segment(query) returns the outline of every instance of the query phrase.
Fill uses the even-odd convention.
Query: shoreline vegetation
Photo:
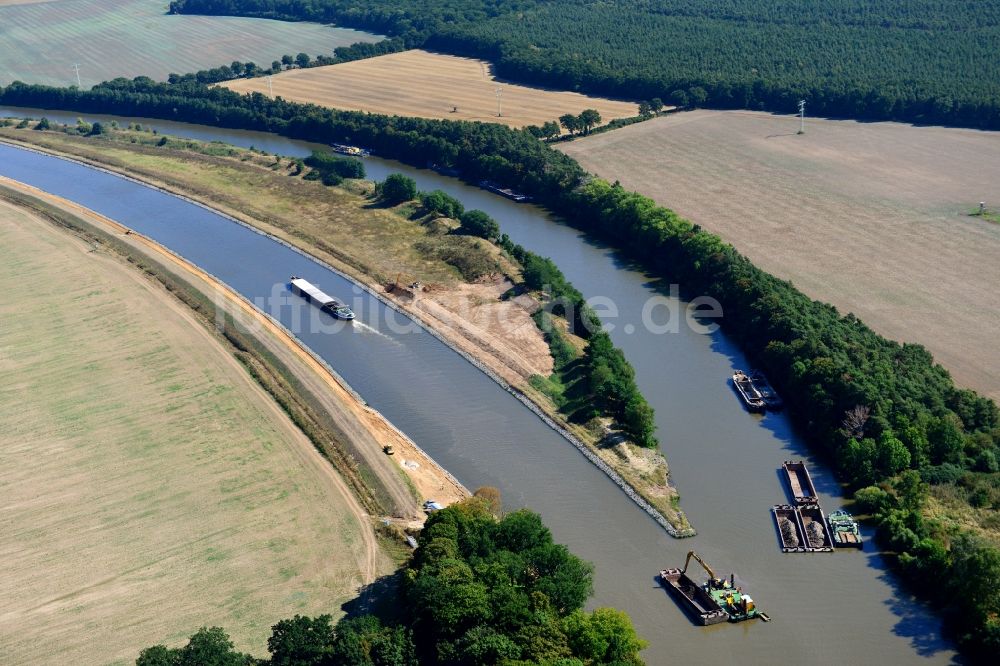
[[[972,657],[994,654],[1000,647],[1000,588],[990,582],[1000,577],[1000,552],[995,543],[972,535],[960,524],[941,521],[923,511],[932,488],[950,488],[957,497],[1000,509],[1000,474],[997,461],[1000,441],[1000,415],[994,402],[959,386],[922,346],[895,342],[878,335],[856,317],[809,298],[792,285],[761,270],[729,244],[641,195],[589,175],[578,164],[528,133],[488,124],[422,120],[335,111],[189,84],[174,86],[142,78],[107,82],[88,91],[13,83],[0,91],[0,102],[17,106],[66,109],[140,117],[156,117],[242,129],[268,131],[315,142],[358,144],[386,157],[421,166],[431,162],[457,171],[466,182],[488,180],[531,196],[574,227],[602,239],[652,273],[682,285],[683,293],[712,296],[727,313],[721,327],[767,375],[785,399],[788,413],[812,449],[825,458],[851,490],[875,489],[883,494],[873,508],[880,540],[895,556],[896,569],[915,593],[936,603],[963,651]],[[941,584],[927,587],[930,576]]]
[[[334,625],[330,614],[313,617],[297,615],[274,624],[267,645],[270,659],[259,660],[236,651],[223,628],[201,628],[183,647],[171,648],[161,644],[144,649],[136,661],[137,666],[199,666],[203,664],[277,666],[397,666],[479,664],[501,664],[508,666],[645,666],[639,653],[648,643],[637,635],[628,614],[613,608],[582,609],[593,592],[593,567],[556,542],[538,515],[526,509],[505,513],[495,489],[481,489],[477,496],[432,514],[420,535],[418,547],[400,573],[395,596],[379,609],[346,616]]]
[[[103,129],[99,144],[78,134],[77,128],[52,124],[49,131],[16,132],[0,128],[0,137],[11,142],[90,163],[193,199],[273,236],[331,265],[334,269],[362,283],[370,292],[418,320],[426,329],[479,368],[575,446],[673,537],[691,536],[695,533],[679,505],[679,498],[669,479],[669,468],[652,435],[652,413],[633,384],[632,370],[603,333],[598,334],[599,348],[627,390],[617,402],[613,397],[600,412],[582,410],[579,404],[569,411],[560,409],[567,401],[541,373],[566,371],[564,367],[517,361],[517,351],[496,349],[503,344],[495,333],[475,320],[476,305],[461,304],[452,310],[449,285],[432,281],[448,279],[435,270],[403,262],[409,280],[433,282],[416,290],[398,283],[399,274],[388,277],[388,269],[375,267],[368,259],[387,253],[385,246],[361,248],[349,255],[337,250],[338,239],[300,222],[317,194],[331,191],[310,180],[334,183],[315,155],[302,163],[308,165],[299,178],[289,176],[300,168],[297,160],[280,158],[222,144],[176,139],[146,131]],[[577,318],[575,328],[589,336],[597,323],[581,320],[592,316],[581,297],[549,261],[501,239],[504,254],[534,268],[532,287],[514,286],[506,276],[501,283],[510,288],[490,291],[491,283],[469,286],[472,300],[491,297],[523,313],[510,327],[521,329],[551,301],[568,302]],[[340,204],[348,207],[354,223],[374,214],[369,210],[371,187],[363,181],[338,179]],[[229,194],[240,190],[238,172],[273,178],[251,184],[256,190],[272,192],[268,203],[287,214],[272,216],[262,206],[248,207]],[[564,332],[575,340],[572,362],[577,403],[593,404],[586,367],[595,361],[578,350],[587,346],[585,339]],[[199,174],[190,179],[179,177],[181,163],[202,160],[204,169],[221,169],[230,181],[224,188]],[[626,407],[634,402],[638,430],[625,429],[624,437],[601,412],[607,411],[626,421]],[[409,222],[414,227],[448,225],[450,221],[430,214]],[[383,211],[373,222],[385,223],[397,214]],[[407,241],[416,247],[428,240],[418,233]],[[505,297],[511,292],[527,289],[529,293],[515,297],[517,305]],[[406,201],[401,210],[414,218],[413,203]],[[536,335],[546,354],[550,353],[539,328]],[[388,249],[403,256],[410,248],[404,246]],[[289,186],[309,189],[283,196]],[[517,264],[505,267],[508,273],[521,272]],[[501,247],[479,260],[486,263]],[[332,158],[332,164],[347,162],[341,158]],[[628,440],[642,441],[646,446],[637,446]],[[554,293],[542,290],[556,284]],[[275,159],[286,166],[275,169]],[[396,227],[397,236],[406,234]]]

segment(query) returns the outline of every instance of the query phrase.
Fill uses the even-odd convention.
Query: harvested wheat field
[[[89,664],[133,662],[141,648],[158,643],[178,644],[202,625],[225,626],[239,648],[263,655],[271,624],[288,615],[332,612],[388,565],[374,544],[367,518],[327,463],[231,355],[179,303],[135,269],[30,214],[0,203],[0,322],[0,484],[2,491],[0,649],[5,664]]]
[[[181,74],[228,64],[235,60],[252,61],[265,68],[285,54],[330,55],[336,47],[361,42],[375,42],[379,38],[364,32],[310,23],[221,16],[168,15],[166,0],[60,0],[36,3],[0,1],[0,86],[16,80],[47,85],[66,86],[77,84],[74,64],[80,64],[80,81],[85,88],[116,77],[148,76],[157,80],[165,80],[170,72]]]
[[[812,297],[835,304],[843,312],[853,312],[886,337],[925,345],[961,384],[1000,399],[1000,261],[1000,225],[968,214],[982,201],[1000,205],[1000,134],[962,129],[807,119],[805,135],[797,135],[798,119],[761,113],[696,111],[666,117],[560,146],[589,170],[645,194],[730,241],[759,266],[794,283]]]
[[[488,62],[414,50],[379,57],[322,67],[290,70],[271,77],[273,94],[290,101],[312,103],[335,108],[401,116],[500,123],[514,127],[543,124],[567,113],[577,114],[590,107],[599,111],[604,121],[637,115],[638,104],[511,84],[493,79]],[[232,80],[223,84],[236,91],[269,93],[266,78]],[[497,117],[497,88],[501,89],[501,117]]]

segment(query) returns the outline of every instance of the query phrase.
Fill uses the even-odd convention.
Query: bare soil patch
[[[696,111],[665,117],[559,146],[589,170],[649,196],[726,239],[765,270],[792,281],[807,294],[855,314],[886,337],[925,345],[961,384],[1000,399],[1000,291],[1000,225],[969,215],[983,199],[991,206],[1000,200],[1000,133],[948,128],[806,119],[806,134],[797,135],[798,119],[761,113]]]
[[[0,579],[0,650],[8,663],[99,663],[131,661],[142,647],[159,642],[177,643],[202,625],[227,626],[239,648],[262,654],[271,623],[290,614],[332,612],[360,586],[391,566],[375,548],[368,519],[325,460],[219,342],[177,300],[126,265],[40,219],[0,203],[0,286],[7,295],[0,307],[0,483],[4,490],[4,528],[0,533],[4,572]]]
[[[490,64],[484,61],[414,50],[367,59],[328,66],[287,71],[271,77],[273,95],[292,101],[310,103],[342,109],[403,116],[498,123],[514,127],[538,125],[567,113],[577,114],[591,107],[599,111],[604,121],[638,115],[636,103],[518,85],[496,80],[492,74]],[[268,81],[263,78],[229,80],[224,85],[236,91],[268,93]],[[496,91],[499,87],[501,91],[499,118]]]

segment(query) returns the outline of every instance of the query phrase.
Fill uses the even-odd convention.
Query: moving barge
[[[851,514],[841,509],[830,514],[826,519],[830,529],[830,534],[835,547],[849,548],[855,548],[859,549],[863,548],[863,542],[858,524],[853,518]]]
[[[330,148],[337,153],[354,157],[365,157],[370,156],[370,151],[356,146],[347,145],[343,144],[333,143]]]
[[[797,511],[805,540],[805,544],[811,552],[833,552],[833,543],[827,528],[827,523],[822,510],[818,505],[799,506]]]
[[[355,313],[345,304],[328,295],[307,281],[297,276],[291,276],[290,281],[291,291],[313,303],[336,318],[349,321],[355,319]]]
[[[780,411],[784,406],[783,401],[762,372],[758,370],[754,370],[749,373],[749,378],[753,386],[761,397],[765,404],[766,408],[772,411]]]
[[[813,550],[807,546],[806,541],[803,535],[797,508],[790,505],[776,505],[772,507],[772,512],[778,532],[782,553],[794,553],[809,552]]]
[[[782,465],[795,503],[800,505],[809,504],[817,504],[818,497],[810,475],[803,461],[785,461]]]
[[[735,390],[742,400],[748,411],[756,413],[763,413],[766,408],[766,403],[758,391],[749,377],[741,370],[736,370],[732,376],[732,379]]]
[[[683,569],[672,568],[660,571],[660,582],[675,598],[694,620],[702,625],[712,625],[727,621],[734,623],[757,618],[770,622],[770,617],[757,608],[752,598],[735,585],[734,575],[728,581],[716,577],[714,573],[695,551],[689,551]],[[692,557],[701,564],[709,576],[705,584],[699,585],[686,575],[686,570]]]

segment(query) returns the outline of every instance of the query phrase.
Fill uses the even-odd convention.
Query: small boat
[[[356,146],[334,143],[331,144],[331,148],[334,152],[355,157],[365,157],[370,156],[370,151]]]
[[[315,304],[322,310],[327,312],[336,318],[349,321],[356,318],[355,313],[345,304],[328,295],[304,279],[293,275],[290,279],[291,290],[298,295]]]
[[[796,507],[789,505],[776,505],[772,507],[772,512],[778,532],[782,553],[799,553],[807,551],[805,540],[802,533]]]
[[[803,533],[806,540],[806,546],[813,552],[833,552],[833,543],[827,528],[826,520],[821,508],[817,505],[798,506],[798,512]]]
[[[831,536],[835,547],[854,548],[861,549],[863,546],[863,542],[858,524],[853,518],[851,514],[843,510],[839,510],[831,513],[827,518]]]
[[[753,370],[748,376],[752,384],[765,403],[766,408],[773,411],[777,411],[783,408],[784,404],[782,399],[773,388],[763,373],[758,370]]]
[[[782,463],[782,467],[785,472],[794,502],[797,504],[816,504],[818,501],[818,496],[807,468],[803,461],[786,461]]]
[[[736,370],[732,377],[733,384],[735,389],[747,408],[749,412],[761,413],[765,411],[766,407],[766,403],[757,390],[748,376],[742,370]]]

